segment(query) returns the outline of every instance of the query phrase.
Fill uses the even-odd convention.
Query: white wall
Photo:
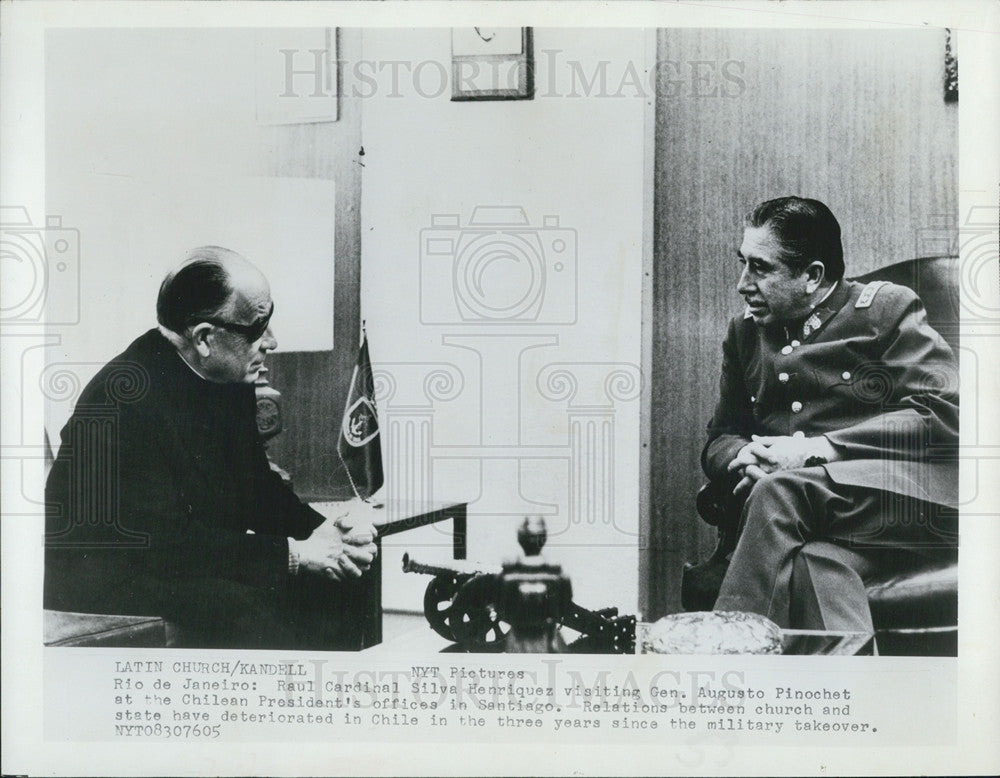
[[[640,317],[642,253],[644,103],[631,89],[620,98],[585,93],[570,64],[574,60],[588,77],[605,60],[612,92],[628,63],[643,69],[643,33],[629,30],[535,30],[537,94],[532,101],[451,103],[449,91],[436,95],[440,71],[450,66],[450,30],[365,30],[362,49],[368,73],[379,73],[378,85],[362,106],[364,142],[362,300],[376,374],[391,375],[397,390],[381,404],[390,496],[470,499],[470,558],[495,564],[516,551],[515,530],[525,513],[544,513],[549,529],[548,558],[561,563],[573,581],[576,601],[588,607],[616,606],[634,612],[637,596]],[[454,299],[451,258],[425,258],[421,279],[421,247],[428,238],[454,238],[462,229],[430,229],[434,214],[457,214],[465,228],[475,206],[522,206],[532,227],[542,227],[544,216],[558,216],[559,228],[538,229],[548,265],[542,314],[534,323],[502,326],[465,321],[433,325],[421,320],[421,294],[440,311]],[[447,529],[443,525],[388,538],[385,556],[385,606],[418,608],[426,579],[396,573],[403,549],[431,559],[449,556]],[[558,237],[576,243],[577,296],[554,269],[553,241]],[[509,263],[492,265],[483,278],[487,297],[505,280],[524,280]],[[423,379],[437,368],[459,383],[435,397],[425,394]],[[568,386],[552,363],[563,363],[579,382],[572,409],[558,391]],[[572,469],[578,470],[581,502],[572,505],[570,485]],[[583,438],[573,454],[570,413],[575,413]],[[604,382],[618,369],[621,381],[607,395]],[[395,90],[388,61],[415,63],[398,69]],[[437,272],[427,272],[427,261],[437,262]],[[574,323],[559,322],[575,310]]]
[[[62,217],[62,226],[80,231],[80,304],[78,325],[53,328],[62,341],[49,350],[50,374],[65,368],[78,375],[80,385],[143,331],[155,325],[155,299],[162,276],[193,247],[212,243],[242,252],[268,274],[276,307],[275,330],[282,350],[316,350],[332,348],[334,256],[334,183],[328,180],[261,176],[274,144],[258,122],[255,96],[258,68],[283,70],[284,62],[263,33],[252,29],[51,30],[46,39],[46,205],[48,213]],[[47,426],[52,437],[71,412],[76,393],[52,392],[47,408]],[[301,31],[303,49],[325,39],[324,30]]]

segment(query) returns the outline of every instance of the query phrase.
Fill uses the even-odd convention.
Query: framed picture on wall
[[[532,99],[534,92],[532,38],[532,28],[498,28],[470,27],[452,29],[452,101]]]

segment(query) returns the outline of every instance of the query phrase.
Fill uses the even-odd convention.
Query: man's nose
[[[738,293],[745,294],[752,290],[753,286],[748,277],[748,269],[744,266],[741,270],[737,286]]]
[[[278,344],[276,339],[270,326],[268,326],[261,342],[261,350],[274,350]]]

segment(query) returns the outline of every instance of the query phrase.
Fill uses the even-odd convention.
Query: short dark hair
[[[218,315],[225,309],[234,295],[230,276],[225,264],[225,258],[233,253],[226,249],[214,246],[206,246],[192,250],[184,262],[165,277],[160,287],[157,300],[157,320],[163,327],[181,334],[188,326]]]
[[[781,260],[793,270],[803,271],[812,261],[820,260],[825,268],[825,277],[832,281],[838,281],[844,276],[845,270],[840,224],[828,207],[818,200],[790,196],[764,201],[745,216],[745,226],[758,228],[768,226],[781,245]]]

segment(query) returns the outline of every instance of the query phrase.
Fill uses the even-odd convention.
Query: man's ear
[[[816,291],[822,283],[825,277],[825,267],[821,261],[815,260],[806,267],[805,271],[807,278],[807,282],[806,291],[811,294]]]
[[[208,342],[208,336],[212,330],[212,325],[206,322],[203,322],[191,328],[189,337],[190,341],[200,356],[206,359],[210,354],[211,348]]]

